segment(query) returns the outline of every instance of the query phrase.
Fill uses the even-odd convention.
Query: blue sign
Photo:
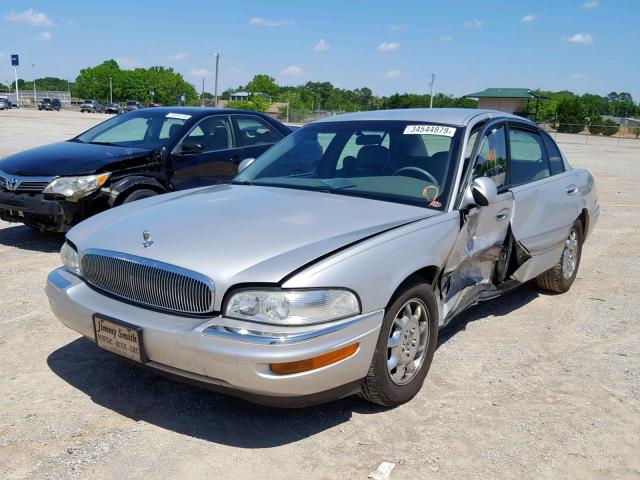
[[[11,62],[12,66],[16,67],[19,66],[19,57],[17,54],[13,54],[12,56],[11,54]]]

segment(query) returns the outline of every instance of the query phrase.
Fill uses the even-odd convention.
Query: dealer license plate
[[[93,318],[96,344],[100,347],[104,349],[138,362],[143,362],[142,334],[142,328],[119,321],[108,319],[95,314]]]

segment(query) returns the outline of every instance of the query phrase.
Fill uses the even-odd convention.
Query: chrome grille
[[[0,172],[0,189],[11,191],[19,191],[37,193],[42,192],[46,187],[55,177],[33,177],[15,176]]]
[[[214,303],[214,286],[212,281],[206,277],[195,272],[145,258],[110,251],[90,249],[84,252],[81,259],[82,274],[88,283],[101,290],[121,298],[144,305],[181,313],[200,314],[212,312]]]

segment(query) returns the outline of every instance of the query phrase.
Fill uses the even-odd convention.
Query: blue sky
[[[429,75],[436,72],[436,91],[460,95],[491,87],[523,87],[605,94],[612,90],[629,92],[640,101],[640,0],[519,0],[380,1],[376,0],[270,1],[246,0],[242,2],[145,0],[102,2],[71,0],[63,2],[15,0],[0,2],[0,82],[5,83],[13,77],[9,55],[17,52],[21,57],[20,77],[31,79],[34,68],[36,75],[74,79],[80,69],[115,57],[123,68],[157,65],[171,66],[199,88],[204,75],[208,92],[213,90],[214,51],[221,52],[220,90],[246,83],[256,73],[270,73],[281,85],[327,80],[343,88],[370,87],[377,94],[428,91]]]

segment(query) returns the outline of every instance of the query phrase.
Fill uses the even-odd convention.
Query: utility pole
[[[34,108],[37,107],[37,97],[36,90],[35,71],[35,63],[32,64],[33,70],[33,86],[34,104]]]
[[[430,107],[428,108],[433,108],[433,92],[435,81],[435,73],[432,73],[431,75],[430,90]]]
[[[205,88],[205,79],[203,76],[202,81],[202,87],[201,102],[201,106],[204,107],[205,105],[205,100],[204,96]]]
[[[215,71],[214,95],[214,105],[216,109],[218,106],[218,83],[219,61],[220,55],[219,53],[215,53],[216,62]]]
[[[110,75],[109,79],[110,97],[110,103],[113,103],[112,86],[112,78]]]

